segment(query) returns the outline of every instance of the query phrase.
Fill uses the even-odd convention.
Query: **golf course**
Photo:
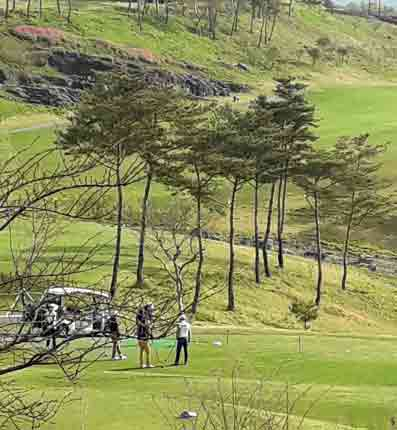
[[[397,428],[397,228],[396,219],[397,107],[397,26],[382,21],[380,16],[330,13],[329,6],[307,2],[276,5],[254,1],[206,2],[144,2],[142,12],[140,3],[87,1],[26,3],[6,1],[6,9],[0,9],[0,156],[3,163],[0,180],[0,313],[9,317],[11,302],[27,292],[43,293],[48,286],[69,285],[106,292],[117,305],[121,334],[99,333],[110,340],[90,351],[97,339],[94,335],[77,337],[60,351],[44,349],[46,334],[36,337],[22,330],[11,340],[0,331],[0,430],[277,430],[320,430],[343,429],[392,430]],[[151,160],[150,132],[142,133],[144,150],[128,153],[124,166],[112,165],[115,145],[105,151],[101,145],[118,135],[109,118],[86,120],[84,130],[72,129],[88,110],[103,103],[90,79],[99,71],[123,80],[131,71],[154,77],[159,93],[170,86],[196,85],[188,101],[242,118],[262,95],[270,100],[288,76],[306,88],[290,106],[304,106],[295,117],[297,124],[313,106],[313,118],[302,129],[316,137],[296,138],[329,155],[339,140],[368,134],[369,145],[387,145],[365,173],[375,171],[376,184],[388,184],[379,194],[388,201],[377,219],[355,224],[350,239],[347,288],[341,288],[345,225],[333,214],[314,212],[319,187],[300,187],[304,161],[284,176],[285,215],[280,216],[282,181],[276,168],[273,182],[264,180],[255,196],[252,176],[238,184],[227,173],[243,171],[252,159],[236,160],[242,153],[227,154],[203,172],[211,186],[203,199],[202,226],[195,226],[197,193],[179,178],[193,176],[191,164],[182,172],[164,156],[167,178],[154,174],[146,214],[142,200],[147,193],[147,164],[134,179],[121,185],[120,174],[128,177],[130,159]],[[150,345],[153,368],[139,366],[140,340],[135,334],[136,315],[125,304],[126,297],[153,304],[161,319],[165,313],[172,323],[164,336],[155,330]],[[254,275],[255,198],[259,199],[259,234],[262,241],[269,211],[269,194],[278,180],[268,249],[270,273],[260,263],[259,282]],[[68,131],[76,148],[80,140],[93,145],[83,153],[99,151],[99,162],[82,173],[64,174],[69,164],[83,157],[62,145]],[[176,347],[175,328],[186,315],[192,326],[188,365],[174,366]],[[280,262],[276,240],[284,218],[285,267]],[[168,223],[180,206],[186,218],[174,232]],[[303,303],[316,312],[307,317],[293,312],[293,305]],[[195,140],[194,129],[177,152],[168,151],[176,158]],[[144,282],[137,282],[138,260],[144,249]],[[131,140],[137,123],[126,118],[131,130],[116,142]],[[202,272],[197,273],[198,237],[202,240]],[[119,340],[124,360],[114,358],[112,343]],[[84,186],[108,191],[96,194],[86,200]],[[193,302],[201,294],[196,311],[183,307],[180,290],[185,304]],[[168,116],[164,143],[174,138]],[[326,175],[326,190],[342,182]],[[166,312],[156,307],[165,296],[170,303]],[[51,176],[62,191],[51,194]],[[195,419],[180,420],[181,412],[190,411]],[[82,360],[64,360],[70,350]],[[128,108],[112,112],[114,122]],[[344,160],[337,160],[328,170],[333,173]],[[86,202],[89,212],[73,212]],[[230,307],[231,277],[235,304]],[[229,137],[224,128],[219,148]],[[232,237],[230,209],[235,209]],[[149,124],[158,127],[156,111]],[[375,265],[383,258],[388,270]],[[142,222],[147,222],[143,247]],[[114,98],[117,102],[126,97],[127,91]],[[231,205],[233,183],[237,198]],[[312,299],[321,292],[321,305]],[[147,89],[138,87],[143,101]],[[118,183],[112,183],[117,167]],[[304,174],[310,177],[317,165]]]

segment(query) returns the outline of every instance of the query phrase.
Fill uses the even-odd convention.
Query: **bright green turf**
[[[92,366],[82,377],[79,383],[73,388],[64,379],[58,370],[48,366],[32,369],[16,376],[17,383],[54,396],[72,389],[75,396],[82,396],[83,400],[75,402],[63,411],[52,428],[63,430],[81,427],[84,419],[84,428],[88,430],[121,430],[127,428],[147,430],[158,430],[166,428],[160,413],[175,415],[186,407],[198,407],[195,403],[189,402],[189,392],[193,392],[195,396],[209,400],[214,399],[219,377],[225,378],[225,391],[230,389],[226,382],[230,379],[233,369],[238,368],[241,390],[254,389],[257,380],[269,380],[266,396],[268,408],[277,411],[284,412],[285,395],[280,402],[275,400],[277,393],[284,390],[288,382],[291,402],[309,387],[309,392],[295,405],[294,414],[301,415],[309,409],[308,418],[329,422],[327,429],[334,429],[336,423],[375,429],[387,429],[388,421],[397,411],[395,400],[397,385],[397,340],[361,339],[319,336],[303,336],[304,353],[297,353],[298,335],[265,334],[247,335],[231,335],[227,345],[225,335],[196,334],[191,350],[191,365],[186,368],[157,368],[150,371],[136,370],[136,348],[124,348],[129,361],[115,362],[103,361]],[[163,361],[169,356],[170,348],[158,348],[159,357]],[[215,340],[222,340],[222,347],[215,347],[211,344]],[[158,358],[155,353],[155,363]]]
[[[396,120],[397,110],[397,87],[393,86],[385,87],[361,87],[341,86],[322,89],[312,92],[311,99],[318,108],[318,115],[320,120],[318,132],[320,139],[320,144],[330,146],[334,144],[340,136],[355,136],[360,134],[369,133],[372,142],[378,144],[390,143],[385,159],[384,174],[391,178],[395,177],[395,170],[394,165],[397,158],[397,124]]]

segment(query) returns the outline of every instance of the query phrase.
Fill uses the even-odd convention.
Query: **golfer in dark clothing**
[[[191,340],[191,326],[186,319],[185,315],[181,315],[177,324],[177,333],[176,331],[177,344],[175,366],[179,365],[180,355],[182,348],[184,351],[184,364],[187,365],[188,361],[188,345]]]
[[[120,347],[120,331],[119,326],[116,315],[113,314],[109,319],[108,324],[110,335],[112,342],[112,360],[122,360],[126,359],[126,356],[122,355]]]

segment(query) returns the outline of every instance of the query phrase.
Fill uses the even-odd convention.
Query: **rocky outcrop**
[[[19,75],[15,74],[11,78],[0,71],[0,84],[6,92],[26,102],[58,107],[73,104],[80,100],[82,91],[89,89],[96,82],[98,75],[115,72],[122,72],[132,76],[140,75],[150,84],[167,87],[171,86],[181,88],[191,95],[199,97],[228,96],[233,92],[248,91],[247,86],[205,78],[197,73],[179,74],[151,66],[138,60],[124,60],[116,58],[87,55],[77,52],[66,52],[62,50],[54,50],[48,54],[48,65],[60,74],[56,77],[45,75]]]
[[[29,103],[48,106],[60,107],[77,103],[80,99],[82,91],[89,88],[94,84],[95,80],[89,77],[82,78],[75,76],[68,77],[56,76],[37,76],[22,74],[13,77],[13,82],[8,85],[9,80],[3,83],[4,89],[10,94],[17,98]]]
[[[110,57],[106,57],[92,56],[75,52],[67,52],[58,50],[60,51],[54,51],[49,57],[48,62],[49,66],[61,73],[68,75],[73,75],[84,76],[91,75],[97,72],[109,72],[115,69],[115,64]]]
[[[19,85],[19,86],[7,88],[7,92],[12,95],[29,103],[49,106],[60,107],[76,103],[80,100],[81,90],[58,86],[38,85],[34,85],[30,86],[26,85]]]
[[[348,265],[356,267],[366,269],[371,272],[377,272],[389,276],[395,276],[397,273],[397,257],[393,256],[381,255],[351,255],[348,260]],[[309,244],[293,239],[283,241],[285,255],[297,256],[317,260],[317,253],[314,245],[310,246]],[[328,247],[326,243],[322,245],[323,251],[321,255],[321,260],[329,264],[342,265],[342,253]],[[203,230],[202,235],[204,239],[222,242],[227,242],[228,238],[221,234]],[[255,247],[255,241],[253,236],[236,236],[235,243],[241,246],[251,247]],[[276,240],[269,239],[267,243],[267,250],[276,253],[278,249],[278,244]],[[263,246],[263,238],[259,238],[259,245],[261,249]],[[196,235],[195,230],[191,234]]]

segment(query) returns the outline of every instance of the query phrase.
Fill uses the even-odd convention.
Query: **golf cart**
[[[107,321],[110,316],[110,296],[108,293],[96,290],[68,287],[53,286],[46,291],[41,298],[39,308],[49,308],[56,312],[56,324],[61,335],[86,335],[90,336],[103,334],[105,330]]]
[[[12,308],[7,314],[0,317],[0,325],[23,325],[25,330],[35,336],[39,336],[48,330],[50,325],[57,337],[80,336],[103,336],[106,330],[106,326],[111,314],[110,295],[105,292],[91,289],[60,286],[51,286],[36,300],[31,293],[24,291],[18,296]],[[22,311],[16,310],[22,308]]]

